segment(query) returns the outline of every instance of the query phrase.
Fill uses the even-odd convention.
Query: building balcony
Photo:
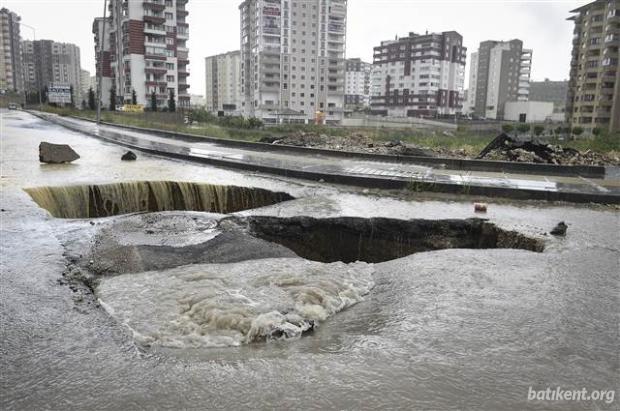
[[[144,55],[145,60],[166,61],[164,60],[167,60],[167,56],[166,55],[154,54],[148,54],[148,53]]]
[[[145,69],[145,73],[147,74],[164,75],[167,73],[167,69],[162,67],[163,68],[155,67],[146,67]]]
[[[178,28],[177,29],[177,38],[186,40],[189,39],[189,31],[187,28],[183,28],[183,30],[182,31],[180,27]]]
[[[145,80],[145,85],[148,86],[158,87],[159,86],[167,86],[168,83],[164,80],[147,80],[146,82]]]
[[[152,23],[156,25],[160,25],[164,24],[166,20],[165,17],[161,16],[151,15],[147,15],[145,14],[143,18],[145,22],[150,23]]]
[[[162,12],[164,11],[166,6],[162,0],[144,0],[143,3],[143,7],[148,10],[154,10],[152,11]]]

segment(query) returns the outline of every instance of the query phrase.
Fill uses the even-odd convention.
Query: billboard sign
[[[48,100],[50,103],[63,104],[71,104],[71,86],[63,84],[55,84],[51,83],[48,88]]]

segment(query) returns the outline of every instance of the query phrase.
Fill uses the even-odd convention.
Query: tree
[[[521,123],[523,124],[519,124],[516,128],[519,133],[526,133],[530,131],[530,126],[529,124]]]
[[[47,103],[48,101],[48,88],[46,85],[42,90],[41,99],[43,103]]]
[[[535,125],[534,128],[534,134],[537,136],[539,136],[544,132],[545,128],[544,126],[540,125]]]
[[[88,91],[88,107],[89,109],[94,111],[96,109],[95,94],[92,87],[90,87]]]
[[[132,89],[132,105],[137,105],[137,97],[135,89]]]
[[[509,134],[514,130],[514,126],[511,124],[506,124],[502,125],[502,131],[507,134]]]
[[[81,108],[82,110],[86,110],[87,108],[87,104],[85,100],[83,99],[81,103]]]
[[[115,111],[116,109],[116,91],[115,86],[112,86],[110,90],[110,95],[109,110],[111,111]]]
[[[601,134],[602,130],[601,128],[597,127],[596,127],[592,129],[592,134],[595,136],[599,136]]]
[[[150,107],[151,111],[156,112],[157,110],[157,98],[156,93],[154,90],[151,94],[150,101]]]
[[[70,85],[70,93],[71,99],[70,101],[71,107],[75,107],[74,96],[74,90],[73,85]]]
[[[170,112],[174,112],[176,111],[176,107],[175,94],[174,89],[170,89],[169,93],[168,106],[168,111]]]
[[[573,128],[572,129],[572,134],[577,137],[584,133],[584,129],[580,127],[575,127]]]

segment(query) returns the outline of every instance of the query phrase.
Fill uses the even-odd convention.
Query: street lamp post
[[[96,122],[99,126],[101,119],[101,105],[102,83],[103,61],[103,54],[105,46],[106,17],[107,4],[107,0],[104,0],[104,4],[102,26],[102,30],[101,37],[99,40],[100,43],[98,68],[97,95],[97,107]]]
[[[36,39],[36,32],[35,28],[29,25],[20,22],[20,26],[23,26],[28,28],[32,30],[33,32],[33,56],[35,68],[36,71],[36,54],[34,51]],[[38,93],[37,91],[39,102],[39,110],[42,111],[42,90],[40,82],[40,77],[39,73],[36,73],[37,83]]]

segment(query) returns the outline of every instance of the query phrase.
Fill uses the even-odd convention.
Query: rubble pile
[[[471,159],[476,149],[472,146],[467,146],[465,141],[461,148],[454,149],[443,147],[428,148],[398,140],[386,141],[377,141],[362,133],[352,133],[345,136],[332,136],[310,132],[298,132],[281,137],[270,136],[262,138],[259,142],[271,144],[363,153],[403,156],[414,156]],[[475,158],[479,159],[564,165],[620,165],[620,159],[588,150],[583,152],[571,148],[542,143],[529,140],[523,141],[501,133]]]
[[[358,152],[378,154],[415,156],[431,156],[436,155],[430,150],[396,140],[384,142],[375,140],[361,133],[355,133],[345,136],[328,136],[324,134],[311,133],[307,132],[299,132],[281,138],[271,137],[266,137],[260,140],[260,142],[280,145],[285,145],[342,151]]]
[[[583,152],[571,148],[531,141],[520,141],[505,134],[501,134],[495,139],[479,154],[478,159],[521,162],[540,163],[562,165],[591,165],[600,166],[612,164],[619,165],[620,159],[611,157],[588,150]]]

